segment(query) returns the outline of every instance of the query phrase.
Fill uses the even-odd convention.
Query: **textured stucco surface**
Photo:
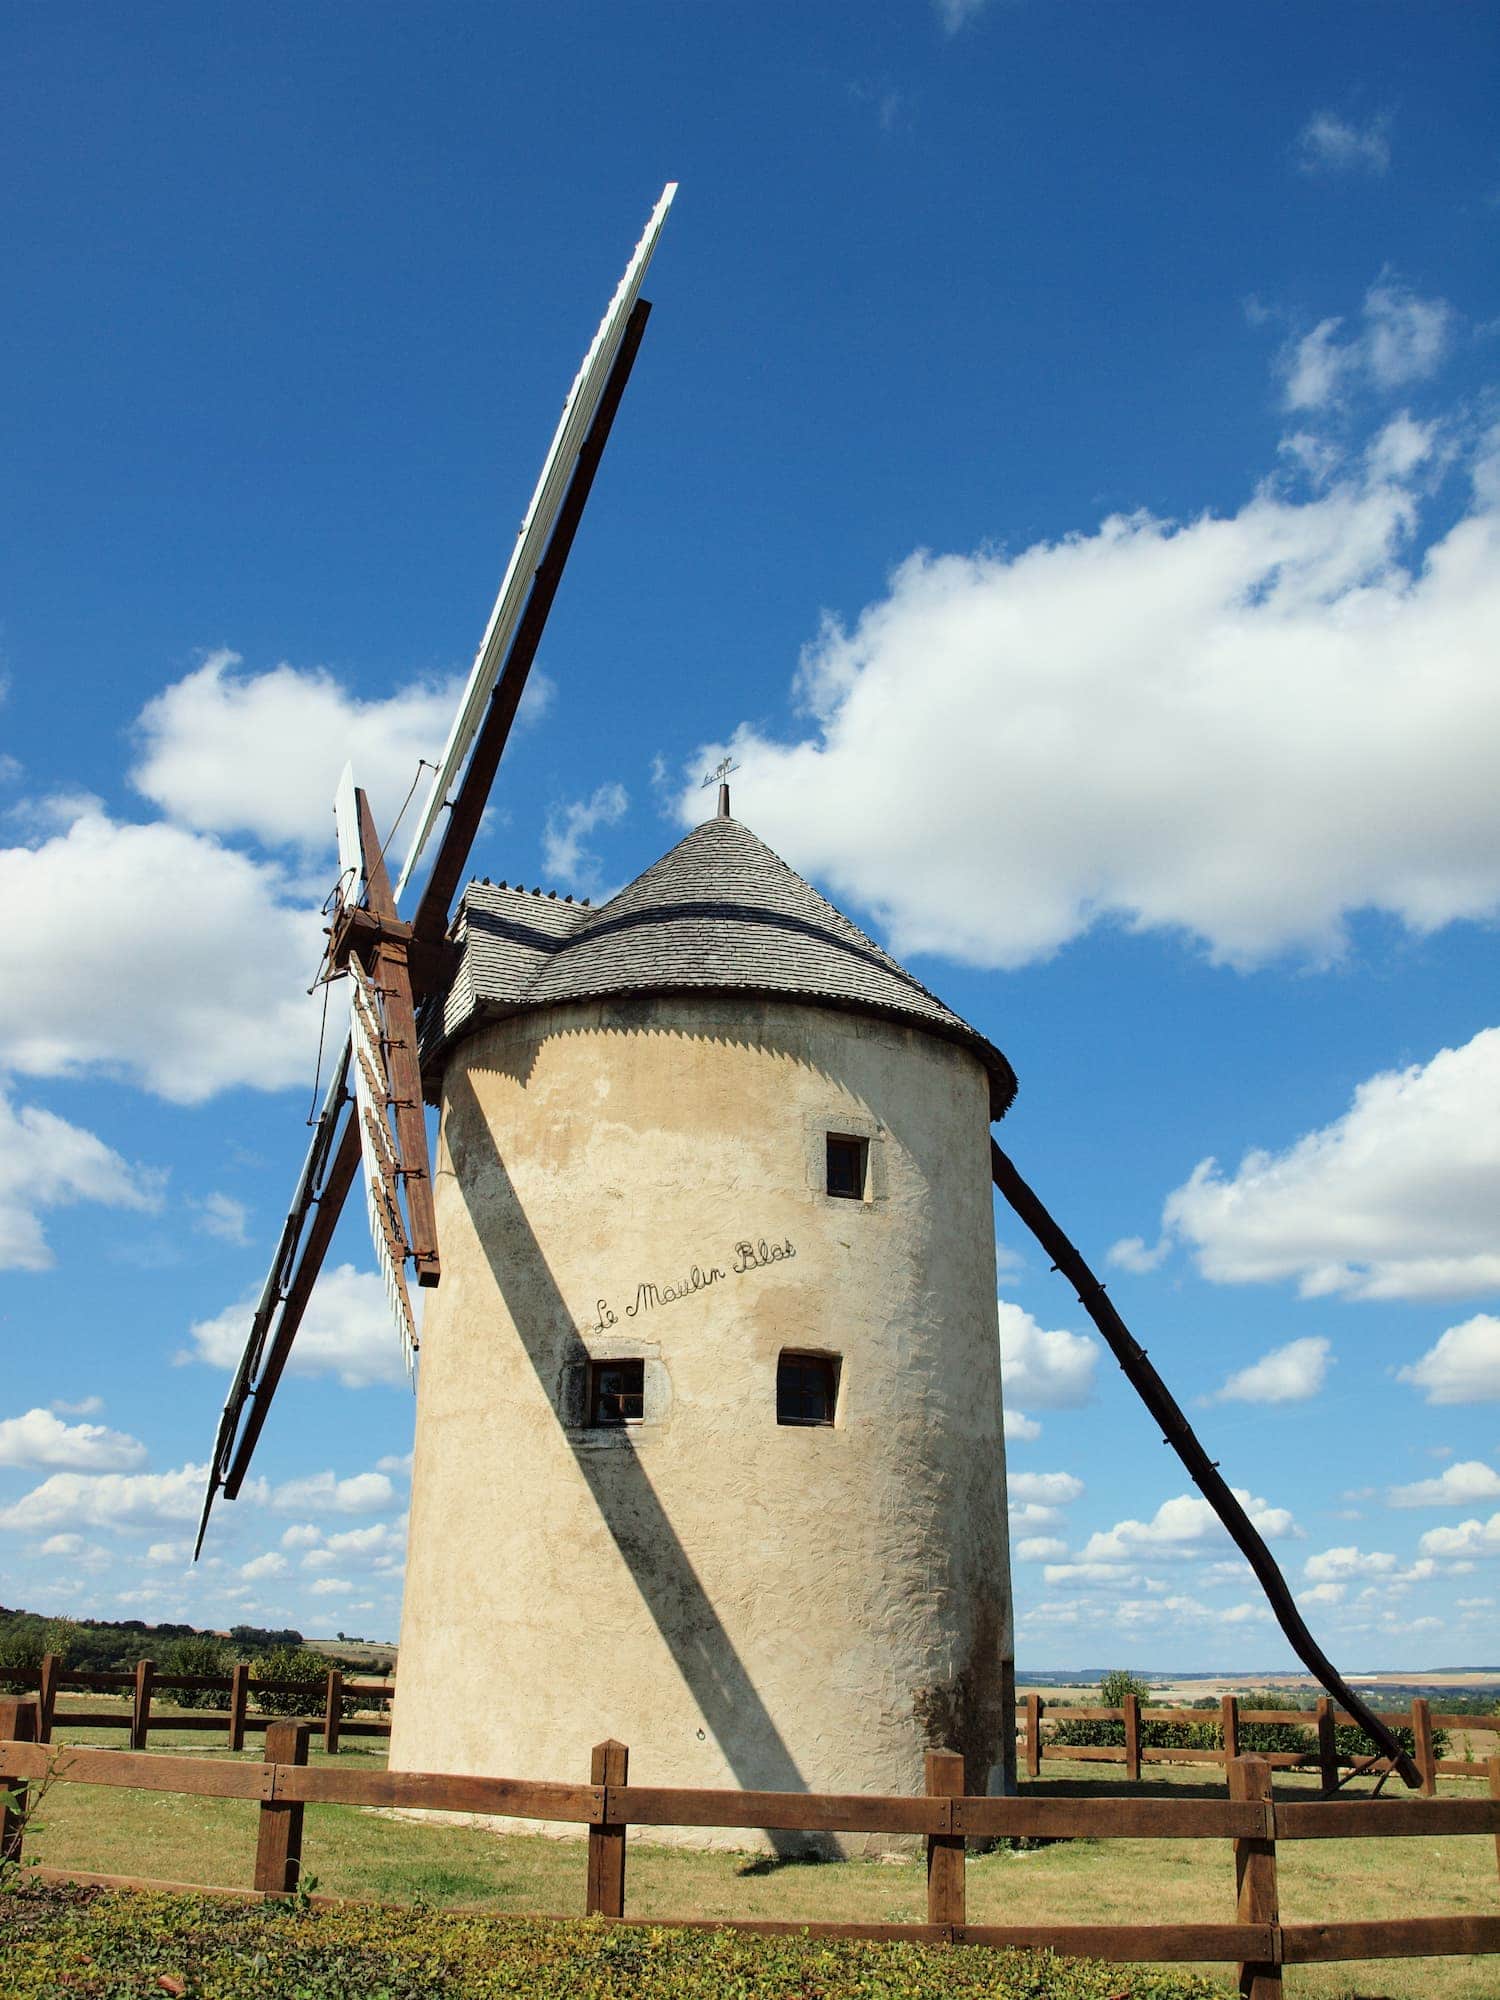
[[[570,1004],[489,1025],[456,1047],[445,1074],[436,1197],[444,1273],[424,1324],[407,1578],[391,1767],[585,1780],[591,1744],[611,1735],[630,1745],[632,1780],[645,1784],[915,1793],[929,1743],[962,1748],[977,1790],[999,1752],[1002,1659],[1012,1654],[988,1144],[989,1080],[973,1053],[922,1030],[803,1004],[707,994]],[[837,1423],[826,1430],[776,1425],[776,1358],[786,1347],[842,1356]],[[646,1421],[620,1433],[582,1425],[586,1360],[628,1355],[646,1359]],[[841,1201],[823,1191],[826,1132],[869,1140],[870,1199]]]

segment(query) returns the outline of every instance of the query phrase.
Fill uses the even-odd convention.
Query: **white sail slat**
[[[546,550],[577,457],[589,430],[678,185],[674,182],[665,186],[573,383],[513,551],[396,888],[398,900],[408,884],[470,748],[524,610],[532,580]]]
[[[418,1343],[412,1309],[404,1273],[404,1238],[399,1234],[400,1212],[395,1203],[396,1152],[387,1121],[388,1093],[380,1080],[385,1076],[385,1061],[378,1034],[378,999],[357,959],[350,957],[348,968],[350,979],[350,1034],[354,1057],[352,1068],[368,1217],[373,1245],[410,1376]]]

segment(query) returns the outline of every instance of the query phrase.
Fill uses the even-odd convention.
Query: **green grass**
[[[412,1820],[348,1806],[307,1807],[303,1862],[325,1893],[504,1915],[581,1915],[585,1862],[582,1840],[501,1833],[452,1821]],[[1019,1853],[1003,1850],[968,1858],[968,1908],[972,1923],[1229,1921],[1234,1911],[1233,1867],[1228,1841],[1070,1841]],[[631,1836],[626,1905],[632,1916],[896,1922],[925,1918],[925,1879],[922,1864],[869,1861],[789,1865],[750,1855],[669,1848]],[[225,1886],[249,1883],[258,1808],[252,1803],[59,1784],[44,1798],[28,1854],[49,1866]],[[1499,1905],[1494,1841],[1480,1838],[1283,1843],[1278,1851],[1282,1913],[1285,1921],[1496,1911]],[[1288,2000],[1376,1994],[1394,2000],[1493,2000],[1500,1988],[1500,1968],[1488,1960],[1450,1959],[1288,1969]],[[1123,1783],[1087,1766],[1048,1760],[1041,1795],[1120,1797]],[[1160,1796],[1224,1796],[1203,1767],[1157,1766],[1146,1789]],[[152,1733],[152,1748],[227,1756],[211,1735],[166,1729]],[[342,1767],[382,1768],[385,1742],[363,1738],[340,1753]],[[1317,1788],[1313,1774],[1278,1774],[1277,1794],[1308,1794]],[[107,1748],[120,1742],[113,1732],[87,1731],[72,1739]],[[1140,1992],[1135,1968],[1119,1968],[1117,1992]],[[1445,1796],[1479,1796],[1470,1781],[1444,1780]],[[1204,1968],[1218,1989],[1233,1984],[1232,1968]],[[244,1755],[261,1755],[258,1737]]]

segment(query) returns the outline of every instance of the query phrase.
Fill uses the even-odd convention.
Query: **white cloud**
[[[1155,1245],[1148,1246],[1142,1237],[1134,1236],[1118,1240],[1106,1251],[1106,1262],[1115,1267],[1124,1269],[1136,1275],[1146,1275],[1158,1268],[1170,1252],[1172,1240],[1164,1235]]]
[[[323,1540],[322,1531],[311,1523],[293,1524],[285,1530],[281,1538],[281,1547],[289,1549],[314,1547]]]
[[[52,1466],[85,1471],[123,1471],[142,1465],[148,1456],[145,1445],[128,1434],[88,1422],[69,1426],[48,1410],[35,1407],[21,1416],[0,1421],[0,1466],[25,1467]]]
[[[1231,1283],[1297,1278],[1303,1297],[1339,1293],[1364,1300],[1455,1296],[1500,1285],[1500,1252],[1493,1223],[1500,1210],[1500,1029],[1486,1029],[1460,1048],[1441,1050],[1424,1064],[1378,1074],[1357,1086],[1350,1109],[1331,1124],[1304,1136],[1281,1154],[1252,1150],[1227,1179],[1209,1158],[1165,1201],[1166,1228],[1192,1245],[1203,1276]],[[1476,1400],[1444,1389],[1457,1360],[1500,1384],[1500,1343],[1486,1362],[1487,1326],[1482,1318],[1458,1330],[1446,1357],[1440,1346],[1405,1374],[1438,1401]]]
[[[1340,1603],[1346,1594],[1347,1585],[1340,1582],[1323,1582],[1297,1593],[1297,1602],[1301,1605],[1332,1605]]]
[[[1045,1562],[1058,1562],[1067,1555],[1067,1545],[1064,1540],[1054,1537],[1028,1537],[1016,1542],[1014,1554],[1018,1560],[1024,1562],[1040,1561]]]
[[[1311,116],[1297,138],[1297,162],[1303,172],[1363,172],[1384,176],[1391,161],[1386,118],[1377,116],[1362,126],[1322,109]]]
[[[55,1261],[43,1230],[42,1211],[86,1201],[142,1213],[160,1208],[165,1176],[157,1170],[131,1165],[94,1134],[35,1105],[15,1106],[0,1088],[0,1269],[49,1270]],[[5,856],[0,853],[0,877]]]
[[[195,1227],[202,1232],[237,1246],[244,1246],[249,1241],[246,1226],[248,1211],[245,1203],[226,1194],[216,1191],[191,1204],[197,1212]]]
[[[1483,1522],[1472,1517],[1453,1527],[1439,1527],[1425,1532],[1420,1538],[1419,1548],[1423,1556],[1434,1558],[1460,1558],[1470,1556],[1490,1556],[1500,1553],[1500,1511]]]
[[[1082,1551],[1083,1562],[1116,1562],[1140,1559],[1144,1551],[1182,1552],[1185,1547],[1224,1532],[1215,1512],[1204,1497],[1184,1493],[1161,1503],[1149,1523],[1129,1518],[1116,1523],[1110,1530],[1094,1532]],[[1243,1489],[1232,1489],[1254,1525],[1266,1539],[1280,1539],[1299,1532],[1290,1510],[1274,1507]]]
[[[407,1382],[405,1361],[380,1276],[345,1263],[321,1274],[288,1361],[288,1372],[303,1375],[335,1374],[347,1388],[386,1384],[403,1388]],[[189,1332],[194,1347],[178,1356],[233,1371],[241,1357],[258,1293],[250,1295],[210,1319],[194,1323]],[[420,1327],[423,1293],[413,1288],[412,1303]]]
[[[629,801],[624,787],[615,781],[598,786],[588,800],[578,800],[549,809],[543,832],[543,867],[552,883],[571,892],[597,898],[601,895],[601,864],[599,856],[585,844],[597,827],[615,825],[625,816]]]
[[[272,1550],[240,1565],[240,1573],[247,1581],[280,1576],[286,1573],[288,1566],[286,1558]]]
[[[1007,1405],[1003,1411],[1004,1436],[1007,1442],[1032,1442],[1042,1434],[1041,1424],[1024,1413]]]
[[[1027,1472],[1008,1474],[1007,1485],[1009,1498],[1013,1501],[1051,1506],[1070,1503],[1082,1495],[1085,1489],[1083,1481],[1070,1473],[1058,1471],[1045,1473]]]
[[[75,1401],[69,1401],[62,1399],[54,1399],[49,1406],[52,1411],[60,1416],[88,1417],[99,1413],[104,1407],[103,1398],[97,1395],[89,1395]]]
[[[330,1469],[317,1474],[283,1483],[273,1489],[270,1504],[279,1511],[299,1511],[353,1513],[377,1512],[394,1504],[395,1490],[388,1476],[377,1472],[366,1472],[339,1480]]]
[[[1008,1521],[1012,1532],[1056,1527],[1063,1519],[1058,1506],[1031,1502],[1015,1505],[1015,1475],[1008,1480]]]
[[[376,1470],[390,1474],[410,1478],[413,1461],[413,1452],[383,1456],[376,1461]]]
[[[1493,440],[1473,467],[1474,492],[1456,518],[1412,481],[1379,475],[1363,462],[1314,498],[1295,501],[1263,488],[1234,515],[1175,525],[1141,513],[1110,518],[1097,532],[1012,552],[910,557],[848,629],[831,615],[803,658],[797,689],[813,722],[803,741],[776,744],[743,723],[729,745],[702,746],[691,772],[730,748],[741,763],[744,814],[770,843],[842,900],[870,911],[899,955],[938,951],[981,966],[1015,966],[1045,958],[1097,924],[1194,937],[1219,961],[1250,965],[1294,949],[1327,961],[1343,949],[1348,914],[1380,909],[1419,933],[1500,910],[1500,811],[1489,748],[1500,735],[1500,677],[1493,672],[1492,635],[1500,621],[1500,476],[1490,470]],[[678,797],[685,824],[702,812],[695,782]]]
[[[1142,1582],[1139,1576],[1127,1570],[1117,1563],[1080,1560],[1058,1564],[1049,1564],[1044,1567],[1043,1576],[1044,1583],[1049,1586],[1064,1583],[1089,1586],[1095,1585],[1125,1588],[1136,1587]]]
[[[1078,1407],[1087,1401],[1092,1389],[1094,1371],[1100,1350],[1095,1340],[1063,1330],[1045,1330],[1021,1307],[1001,1299],[997,1303],[1001,1352],[1001,1363],[1005,1397],[1021,1405],[1049,1409]]]
[[[12,1505],[0,1509],[0,1529],[35,1531],[69,1524],[117,1530],[162,1522],[196,1519],[201,1507],[207,1467],[189,1463],[174,1472],[122,1474],[55,1473]],[[247,1488],[243,1497],[254,1497]]]
[[[184,1541],[160,1541],[149,1544],[144,1559],[149,1566],[168,1566],[187,1562],[191,1554],[191,1543]]]
[[[47,1538],[41,1543],[40,1552],[43,1556],[61,1557],[71,1557],[80,1554],[84,1547],[83,1537],[75,1533],[60,1533]]]
[[[0,849],[0,901],[8,916],[0,935],[0,987],[7,999],[0,1025],[0,1066],[34,1076],[120,1075],[174,1102],[194,1103],[235,1084],[270,1090],[306,1081],[316,1043],[318,1003],[305,994],[323,945],[319,911],[288,902],[290,884],[280,871],[176,826],[119,824],[92,807],[37,846]]]
[[[320,1596],[347,1595],[352,1594],[353,1586],[350,1582],[341,1579],[321,1578],[314,1581],[310,1586],[311,1595]]]
[[[1427,1402],[1436,1405],[1463,1404],[1500,1399],[1500,1318],[1482,1312],[1444,1332],[1432,1348],[1411,1365],[1397,1370],[1399,1380],[1410,1382],[1423,1391]],[[1500,1255],[1491,1260],[1500,1265]],[[1478,1252],[1472,1262],[1481,1261]]]
[[[1478,1461],[1460,1461],[1448,1466],[1439,1477],[1391,1488],[1387,1495],[1388,1504],[1400,1508],[1439,1506],[1470,1505],[1478,1501],[1500,1498],[1500,1473],[1490,1466]]]
[[[1311,1398],[1322,1388],[1330,1364],[1331,1342],[1325,1337],[1303,1337],[1269,1352],[1254,1363],[1231,1374],[1217,1393],[1216,1399],[1269,1404],[1279,1404]]]
[[[1284,402],[1290,410],[1320,410],[1338,402],[1350,388],[1367,387],[1386,393],[1435,374],[1445,356],[1455,316],[1445,300],[1421,298],[1387,275],[1370,288],[1365,300],[1360,328],[1341,341],[1339,335],[1344,323],[1339,317],[1326,318],[1283,355]]]
[[[961,29],[982,12],[989,0],[933,0],[934,7],[944,31],[950,36],[957,34]]]
[[[1345,1545],[1308,1557],[1303,1567],[1305,1576],[1314,1583],[1341,1582],[1360,1575],[1388,1576],[1398,1568],[1397,1556],[1388,1552],[1361,1552],[1357,1546]]]
[[[333,793],[346,760],[368,794],[382,835],[388,831],[416,775],[419,757],[435,763],[449,731],[461,683],[414,684],[383,700],[361,701],[326,672],[281,665],[261,673],[239,673],[240,656],[218,650],[198,669],[151,700],[136,722],[142,753],[131,774],[136,788],[172,819],[199,832],[247,834],[264,843],[319,851],[333,844]]]

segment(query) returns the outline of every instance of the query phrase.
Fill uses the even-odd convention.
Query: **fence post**
[[[1317,1741],[1321,1786],[1326,1793],[1334,1793],[1338,1788],[1338,1764],[1334,1708],[1330,1697],[1324,1695],[1317,1700]]]
[[[1036,1692],[1027,1695],[1026,1707],[1027,1723],[1027,1770],[1029,1778],[1036,1779],[1040,1777],[1041,1767],[1041,1726],[1043,1707],[1043,1700]]]
[[[1240,1754],[1239,1743],[1239,1713],[1237,1696],[1231,1693],[1221,1696],[1221,1728],[1227,1785],[1229,1768]]]
[[[1124,1696],[1124,1728],[1126,1781],[1138,1782],[1141,1774],[1141,1738],[1139,1697],[1131,1691]]]
[[[131,1750],[144,1750],[147,1746],[150,1723],[150,1712],[155,1663],[149,1659],[142,1659],[136,1665],[130,1743]]]
[[[273,1797],[261,1799],[253,1887],[274,1894],[286,1894],[295,1889],[300,1873],[304,1810],[303,1802],[278,1800]],[[307,1764],[310,1726],[307,1722],[279,1720],[267,1725],[264,1760],[268,1764],[301,1766]]]
[[[1015,1668],[1014,1658],[1002,1658],[1000,1665],[1000,1701],[1005,1720],[1001,1743],[999,1791],[1003,1796],[1014,1797],[1017,1791],[1017,1734]]]
[[[623,1919],[625,1879],[626,1825],[622,1822],[606,1822],[589,1828],[586,1914]],[[628,1746],[613,1739],[608,1739],[592,1748],[590,1784],[609,1787],[625,1786],[628,1778]]]
[[[1500,1756],[1493,1756],[1487,1760],[1490,1795],[1492,1799],[1500,1800]],[[1500,1832],[1495,1837],[1497,1868],[1500,1868]]]
[[[1421,1776],[1422,1796],[1433,1797],[1437,1795],[1437,1772],[1434,1752],[1430,1705],[1429,1700],[1419,1697],[1413,1699],[1411,1707],[1415,1757]]]
[[[0,1781],[0,1862],[20,1864],[27,1808],[28,1787],[13,1781]],[[0,1742],[13,1741],[29,1742],[36,1740],[38,1709],[33,1697],[0,1696]]]
[[[342,1674],[340,1669],[332,1668],[328,1671],[325,1700],[324,1735],[324,1749],[328,1755],[338,1754],[339,1744],[342,1698]]]
[[[952,1942],[954,1928],[961,1931],[966,1921],[965,1837],[951,1833],[926,1836],[928,1923],[946,1927]],[[939,1749],[926,1752],[925,1769],[927,1796],[948,1797],[962,1796],[964,1789],[964,1759],[953,1750]]]
[[[243,1750],[248,1696],[249,1662],[239,1661],[233,1665],[230,1678],[229,1730],[228,1747],[233,1753]]]
[[[1237,1838],[1233,1841],[1237,1891],[1237,1921],[1246,1924],[1279,1926],[1276,1844],[1274,1837],[1260,1838]],[[1229,1767],[1229,1789],[1231,1800],[1249,1803],[1269,1803],[1272,1796],[1271,1767],[1262,1757],[1241,1755]],[[1239,2000],[1282,2000],[1283,1988],[1280,1964],[1263,1961],[1243,1961],[1239,1967]]]
[[[49,1652],[43,1656],[40,1671],[37,1725],[37,1741],[44,1743],[50,1742],[57,1697],[64,1664],[63,1656]]]

